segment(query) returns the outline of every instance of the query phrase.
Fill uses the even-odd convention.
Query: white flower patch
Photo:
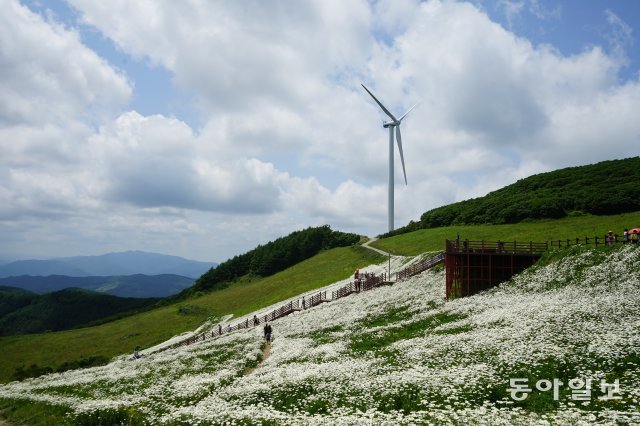
[[[262,328],[246,329],[184,347],[163,351],[133,362],[120,360],[103,367],[67,372],[0,386],[0,397],[29,399],[71,407],[78,413],[133,407],[146,414],[149,423],[226,423],[271,421],[281,424],[576,424],[640,422],[640,280],[640,249],[627,246],[611,252],[576,249],[574,254],[544,267],[534,267],[497,288],[473,296],[445,302],[444,297],[444,272],[426,272],[402,282],[353,295],[272,321],[274,339],[268,356],[255,371],[245,368],[262,357]],[[535,379],[555,379],[545,376],[566,367],[580,378],[590,378],[594,381],[619,379],[623,402],[592,410],[581,402],[571,400],[566,392],[549,411],[536,413],[508,398],[509,379],[525,372]],[[379,274],[388,266],[385,262],[370,270]],[[402,267],[403,259],[394,258],[394,270]],[[596,393],[590,404],[598,404]]]

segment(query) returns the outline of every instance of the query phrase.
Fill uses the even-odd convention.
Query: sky
[[[408,185],[404,184],[397,147],[395,157],[395,226],[403,226],[429,209],[485,194],[533,174],[560,168],[640,155],[640,2],[633,0],[591,0],[359,1],[318,0],[307,1],[111,0],[0,0],[0,260],[101,254],[115,251],[144,250],[217,263],[291,232],[328,223],[333,229],[373,236],[387,231],[388,131],[381,126],[386,116],[362,88],[362,82],[396,115],[421,102],[401,124]]]

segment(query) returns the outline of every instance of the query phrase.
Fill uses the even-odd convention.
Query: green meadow
[[[54,370],[65,363],[71,363],[94,358],[104,359],[132,351],[135,345],[149,347],[165,341],[173,336],[196,328],[207,320],[215,320],[229,314],[237,317],[305,292],[322,287],[350,276],[355,268],[382,262],[385,258],[359,246],[352,246],[327,250],[286,270],[266,278],[244,278],[223,289],[98,326],[66,331],[7,337],[0,338],[0,382],[11,382],[14,373],[19,366],[28,367],[34,364],[41,368],[49,367]]]
[[[494,241],[543,242],[551,240],[562,240],[597,236],[602,237],[610,230],[618,234],[621,240],[624,228],[630,229],[640,227],[640,212],[635,212],[616,215],[604,216],[586,215],[553,220],[544,220],[502,225],[480,225],[452,226],[428,229],[424,229],[379,240],[371,245],[394,254],[409,256],[417,255],[427,251],[435,251],[444,250],[445,239],[454,240],[459,233],[461,239]]]

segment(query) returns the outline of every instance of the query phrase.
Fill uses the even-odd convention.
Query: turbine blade
[[[364,89],[365,89],[381,108],[394,122],[398,121],[393,115],[369,90],[363,85],[365,84],[361,84]]]
[[[400,122],[408,115],[410,111],[416,107],[420,102],[419,102],[414,105],[402,115],[398,121]]]
[[[404,159],[402,145],[401,134],[399,125],[397,126],[396,127],[396,140],[400,154],[400,155],[403,171],[405,181],[405,185],[407,185],[407,181],[406,174]]]

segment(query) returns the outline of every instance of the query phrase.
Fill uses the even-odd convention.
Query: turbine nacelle
[[[405,183],[407,184],[406,172],[402,144],[402,140],[400,128],[401,122],[407,115],[417,104],[413,106],[398,119],[370,92],[364,84],[361,84],[365,91],[369,94],[382,110],[391,120],[383,122],[383,128],[389,128],[389,203],[388,207],[389,211],[389,231],[392,231],[394,227],[394,172],[393,162],[394,144],[394,126],[395,128],[395,140],[397,144],[400,156]]]

